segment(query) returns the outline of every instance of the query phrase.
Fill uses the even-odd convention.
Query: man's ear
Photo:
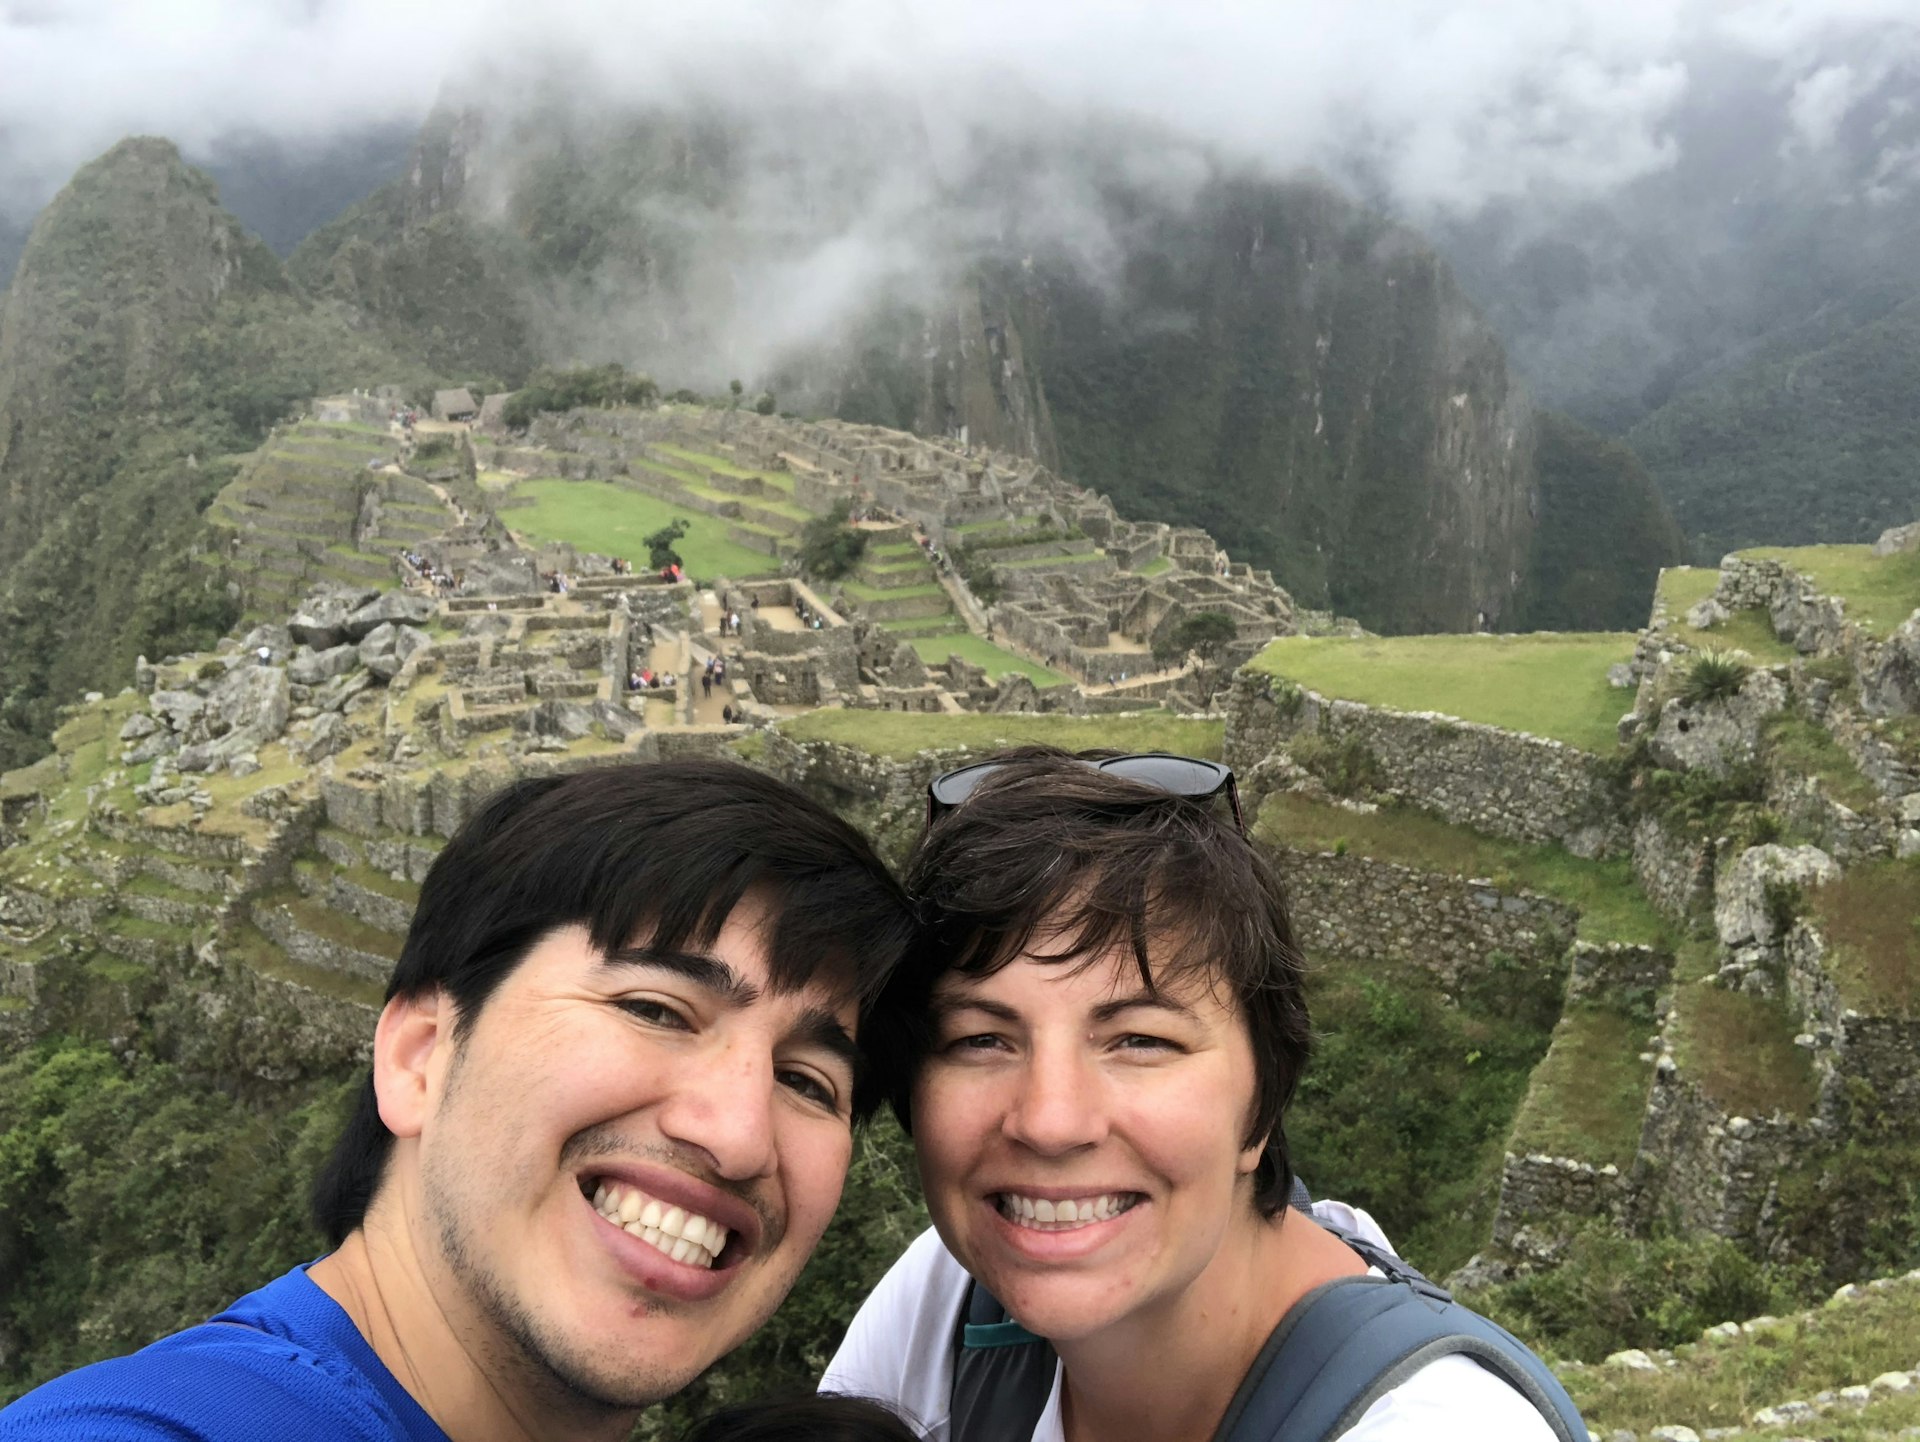
[[[418,1137],[430,1112],[442,1069],[435,1062],[444,1047],[451,1053],[453,1012],[443,992],[431,988],[414,996],[395,996],[387,1001],[377,1024],[373,1050],[374,1083],[381,1121],[396,1138]]]

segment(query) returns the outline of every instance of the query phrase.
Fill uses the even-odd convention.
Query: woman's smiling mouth
[[[1136,1192],[1110,1192],[1089,1194],[1075,1198],[1042,1198],[1011,1192],[998,1192],[992,1197],[1000,1215],[1015,1226],[1036,1231],[1071,1231],[1119,1216],[1143,1200],[1143,1194]]]

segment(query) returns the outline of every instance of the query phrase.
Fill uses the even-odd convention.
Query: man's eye
[[[837,1113],[839,1109],[839,1100],[836,1090],[811,1073],[792,1069],[783,1069],[775,1073],[781,1084],[803,1097]]]
[[[1167,1038],[1135,1033],[1121,1036],[1116,1043],[1120,1049],[1134,1051],[1177,1051],[1181,1049],[1177,1044]]]
[[[636,1018],[652,1025],[679,1030],[690,1030],[687,1020],[675,1009],[663,1003],[643,998],[623,998],[616,1003],[620,1008]]]

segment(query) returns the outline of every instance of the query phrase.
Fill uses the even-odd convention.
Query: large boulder
[[[291,704],[288,673],[284,669],[271,666],[243,665],[235,667],[212,688],[207,699],[210,728],[219,731],[222,740],[243,733],[254,747],[278,736],[287,724]],[[251,747],[230,747],[228,754]]]
[[[643,718],[614,701],[597,700],[589,707],[595,723],[611,741],[624,742],[646,728]]]
[[[1861,668],[1860,676],[1861,708],[1870,715],[1901,716],[1920,712],[1920,611],[1916,611],[1879,647],[1871,663]]]
[[[314,718],[307,729],[305,736],[293,743],[292,748],[301,759],[310,765],[346,749],[351,743],[351,733],[343,717],[336,712],[327,712]]]
[[[431,620],[437,612],[437,604],[430,598],[402,590],[386,591],[355,610],[345,621],[346,638],[357,643],[382,625],[395,624],[419,626]]]
[[[320,685],[336,676],[344,674],[359,664],[357,646],[350,644],[343,644],[318,652],[304,647],[287,666],[288,679],[294,684],[312,687]]]
[[[295,644],[288,628],[282,625],[267,623],[256,626],[249,631],[240,643],[240,650],[249,657],[256,657],[260,647],[267,647],[274,658],[283,660],[293,651]]]
[[[1765,719],[1786,707],[1787,695],[1783,682],[1769,671],[1757,671],[1748,676],[1739,693],[1729,699],[1694,703],[1676,697],[1664,703],[1657,727],[1649,740],[1649,751],[1658,765],[1673,770],[1701,770],[1717,776],[1725,774],[1730,767],[1757,759]]]
[[[1783,903],[1791,897],[1839,878],[1841,870],[1827,853],[1813,846],[1789,847],[1766,845],[1747,849],[1716,881],[1714,919],[1720,942],[1731,950],[1751,945],[1772,946],[1784,939],[1779,935]]]
[[[160,724],[146,713],[133,713],[117,734],[122,741],[137,741],[154,734],[160,729]]]
[[[312,703],[319,713],[339,713],[355,697],[372,686],[375,677],[365,669],[357,667],[352,671],[336,677],[315,690],[312,696]]]
[[[358,662],[376,677],[384,681],[391,680],[414,652],[431,644],[429,637],[422,631],[410,626],[387,622],[375,628],[360,641],[358,649]]]
[[[1883,531],[1873,544],[1871,553],[1876,556],[1886,556],[1912,550],[1920,549],[1920,520],[1909,524]]]
[[[565,741],[577,740],[591,735],[597,718],[594,710],[577,702],[561,699],[552,699],[543,702],[522,713],[515,722],[515,730],[538,737],[550,737]]]
[[[205,699],[195,692],[179,690],[156,690],[150,696],[149,705],[153,714],[164,720],[173,731],[185,731],[206,709]]]
[[[374,588],[318,592],[308,598],[288,621],[287,629],[293,641],[323,652],[347,640],[347,621],[352,614],[380,594]]]

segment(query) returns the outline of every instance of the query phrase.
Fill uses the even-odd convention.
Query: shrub
[[[868,534],[847,524],[850,511],[849,502],[841,501],[827,514],[808,522],[802,532],[799,554],[801,565],[810,576],[829,581],[843,578],[857,567],[866,549]]]
[[[1198,653],[1204,660],[1212,660],[1237,635],[1238,629],[1232,618],[1224,613],[1207,610],[1193,613],[1159,635],[1153,643],[1154,658],[1163,663],[1180,659],[1190,652]]]
[[[648,404],[658,399],[659,389],[649,375],[628,372],[618,362],[603,366],[537,371],[527,385],[509,398],[502,411],[503,423],[513,430],[524,429],[536,413],[564,411],[585,406],[624,406]]]
[[[648,547],[650,567],[658,572],[671,566],[682,566],[683,561],[674,544],[689,529],[689,522],[683,518],[675,518],[669,525],[647,535],[642,542]]]
[[[1730,651],[1708,650],[1699,654],[1688,666],[1678,694],[1682,700],[1695,705],[1727,700],[1738,694],[1751,672],[1751,665]]]
[[[1366,745],[1352,736],[1336,742],[1319,733],[1294,737],[1288,746],[1294,761],[1322,781],[1334,795],[1350,797],[1379,788],[1380,782],[1378,760]]]

